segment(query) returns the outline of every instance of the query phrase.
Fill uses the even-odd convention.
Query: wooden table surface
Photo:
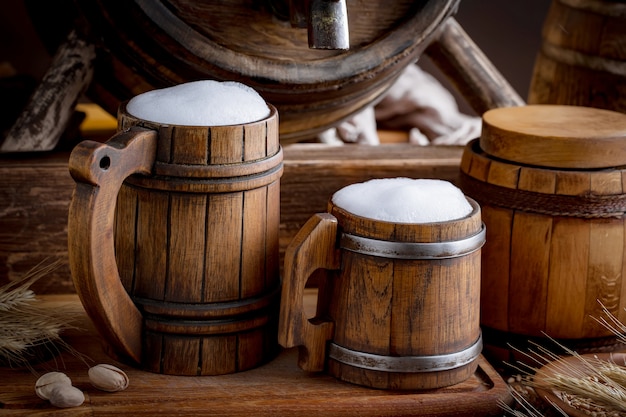
[[[443,389],[421,392],[399,392],[370,389],[342,382],[324,374],[308,374],[297,367],[297,349],[284,350],[273,361],[256,369],[231,375],[195,377],[165,376],[142,371],[117,362],[105,355],[100,340],[75,294],[40,296],[47,308],[58,308],[62,305],[77,317],[76,328],[65,332],[64,339],[79,353],[88,357],[87,364],[109,363],[119,366],[127,372],[131,383],[127,390],[115,393],[105,393],[90,387],[87,376],[88,365],[67,351],[53,360],[37,365],[33,371],[26,369],[0,369],[0,416],[82,416],[159,415],[196,416],[201,415],[224,416],[396,416],[425,415],[431,416],[490,415],[503,415],[497,401],[509,399],[507,385],[486,360],[481,356],[478,369],[474,376],[462,383]],[[35,395],[34,388],[38,375],[51,370],[64,371],[84,393],[86,400],[82,406],[68,409],[57,409]],[[305,303],[311,308],[315,302],[314,290],[305,295]]]

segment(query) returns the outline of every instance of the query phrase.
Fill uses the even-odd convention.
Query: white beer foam
[[[388,179],[376,179],[347,186],[336,192],[331,199],[334,204],[356,215],[372,219],[397,223],[425,223],[449,221],[465,217],[471,213],[473,209],[461,190],[449,182],[443,180],[429,179],[392,178]]]
[[[269,116],[270,110],[263,98],[252,88],[240,83],[231,81],[221,82],[210,80],[202,80],[151,91],[136,96],[127,103],[126,111],[130,114],[138,118],[162,124],[172,124],[190,126],[222,126],[248,123],[264,119]]]

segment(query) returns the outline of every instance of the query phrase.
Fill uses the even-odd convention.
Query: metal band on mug
[[[427,356],[386,356],[351,350],[333,343],[329,344],[329,357],[341,363],[359,368],[376,371],[406,373],[417,373],[449,370],[461,367],[470,363],[476,359],[480,354],[482,350],[482,334],[475,343],[466,349],[458,352],[448,354]]]
[[[346,233],[342,233],[339,246],[343,249],[362,254],[388,258],[403,259],[440,259],[453,258],[463,256],[473,252],[479,249],[484,245],[486,232],[484,223],[483,223],[480,232],[463,239],[452,241],[432,242],[426,243],[386,241],[358,236]]]

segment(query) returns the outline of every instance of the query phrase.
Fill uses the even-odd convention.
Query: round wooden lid
[[[483,115],[483,126],[479,143],[483,151],[492,156],[513,162],[544,167],[581,169],[590,168],[605,168],[626,165],[626,114],[594,108],[558,105],[529,105],[528,106],[501,108],[488,111]]]

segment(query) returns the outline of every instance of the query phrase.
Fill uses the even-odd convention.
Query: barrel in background
[[[562,104],[584,106],[613,110],[626,113],[626,3],[617,1],[597,0],[574,1],[570,0],[553,0],[545,21],[542,32],[543,40],[542,46],[536,58],[528,99],[529,104]]]

